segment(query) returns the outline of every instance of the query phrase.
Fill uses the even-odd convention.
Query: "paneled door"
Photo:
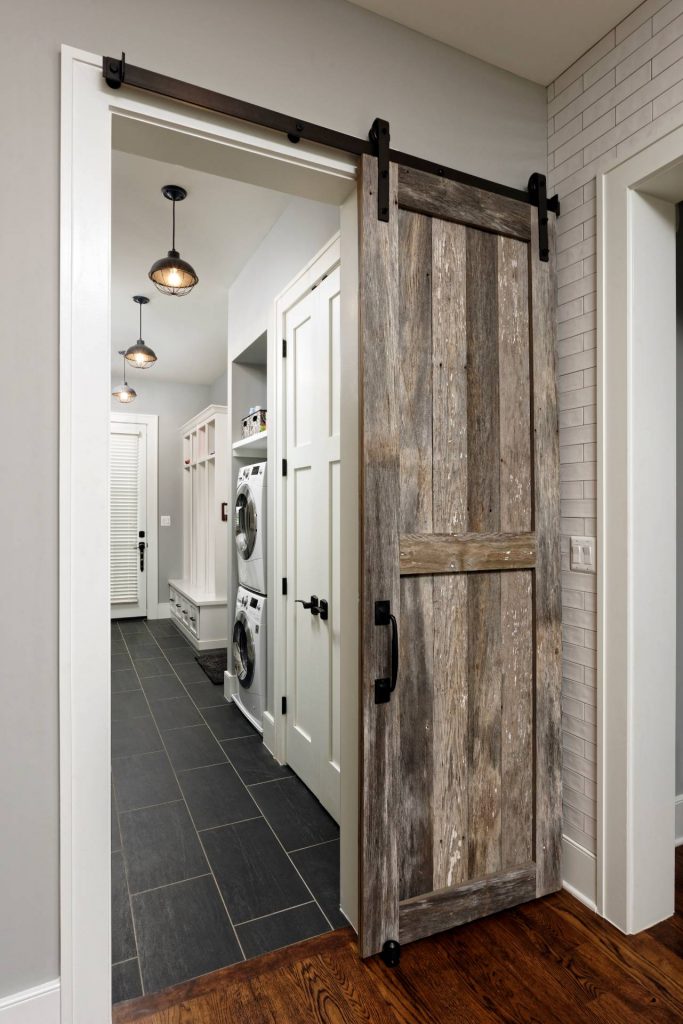
[[[147,615],[147,520],[146,498],[147,486],[147,426],[143,423],[123,423],[112,420],[110,428],[110,586],[112,618],[138,617]]]
[[[360,188],[362,491],[361,843],[361,953],[365,956],[423,937],[554,891],[561,885],[560,691],[561,677],[559,502],[559,459],[554,356],[553,295],[554,217],[550,223],[551,262],[539,261],[537,211],[526,203],[390,164],[390,222],[377,221],[376,159],[365,157]]]
[[[326,253],[319,270],[326,275],[285,313],[284,324],[287,352],[285,367],[287,477],[286,482],[286,555],[288,590],[286,640],[287,762],[337,821],[340,815],[340,504],[340,265],[329,268],[330,253]]]

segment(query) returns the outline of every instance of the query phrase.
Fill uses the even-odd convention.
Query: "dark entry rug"
[[[224,673],[227,669],[227,648],[214,651],[206,652],[196,657],[196,660],[212,683],[216,685],[223,685],[224,681]]]

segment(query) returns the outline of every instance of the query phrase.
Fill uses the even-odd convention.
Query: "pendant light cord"
[[[175,215],[176,211],[176,200],[174,197],[172,204],[172,251],[175,252],[175,241],[176,219]]]
[[[142,303],[139,303],[139,341],[142,342],[142,333],[141,329],[142,313]]]

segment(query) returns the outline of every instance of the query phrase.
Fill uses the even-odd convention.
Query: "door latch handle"
[[[320,611],[319,603],[316,595],[312,595],[309,601],[305,601],[301,599],[296,599],[295,603],[301,603],[305,610],[310,610],[312,615],[318,615]]]
[[[140,571],[144,573],[144,557],[146,545],[145,541],[141,540],[138,544],[139,553],[140,559]]]
[[[399,656],[398,627],[396,617],[391,613],[389,601],[375,601],[375,626],[391,626],[391,676],[375,679],[375,703],[380,704],[389,702],[397,683],[399,666]]]

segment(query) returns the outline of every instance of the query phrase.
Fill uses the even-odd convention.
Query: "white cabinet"
[[[172,620],[198,650],[227,645],[228,620],[227,611],[227,557],[228,531],[227,514],[229,461],[227,411],[226,406],[210,405],[182,427],[183,518],[183,579],[169,581],[169,601]]]

